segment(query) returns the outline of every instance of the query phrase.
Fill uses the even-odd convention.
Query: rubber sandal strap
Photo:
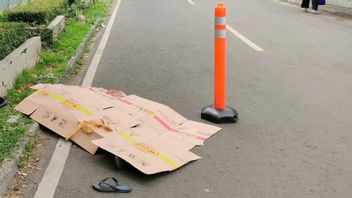
[[[109,180],[112,180],[117,186],[119,183],[119,182],[116,178],[112,177],[107,177],[109,178],[106,178],[100,181],[100,183],[105,183]]]
[[[104,192],[116,192],[127,193],[132,191],[132,189],[128,186],[130,185],[124,184],[120,184],[118,180],[112,177],[110,177],[102,180],[98,183],[94,185],[93,184],[93,188],[99,191]],[[113,182],[108,182],[111,181]]]
[[[106,187],[107,186],[113,190],[116,190],[117,188],[118,185],[119,187],[119,182],[116,178],[110,177],[108,178],[106,178],[99,182],[99,186],[102,187],[103,185],[105,189]],[[111,180],[115,183],[113,184],[111,184],[107,182],[107,181]]]

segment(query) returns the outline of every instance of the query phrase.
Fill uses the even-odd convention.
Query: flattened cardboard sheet
[[[116,133],[108,138],[104,138],[96,140],[93,140],[93,143],[105,150],[123,159],[145,174],[153,174],[166,171],[171,171],[176,169],[190,162],[201,158],[186,149],[179,146],[174,147],[175,144],[169,144],[168,142],[164,142],[160,139],[155,136],[150,136],[146,133],[136,132],[140,129],[135,129],[133,130],[125,131],[121,131]]]
[[[125,160],[145,174],[153,174],[161,172],[174,170],[192,161],[199,159],[201,158],[189,150],[198,145],[203,145],[204,141],[219,131],[219,127],[188,120],[168,106],[134,95],[130,95],[126,96],[124,92],[117,90],[107,90],[102,88],[82,87],[76,86],[39,84],[32,87],[36,92],[29,96],[17,105],[16,109],[27,115],[30,115],[32,119],[47,127],[63,137],[69,138],[88,152],[94,154],[99,147]]]

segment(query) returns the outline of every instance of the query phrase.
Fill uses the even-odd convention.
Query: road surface
[[[116,197],[141,198],[187,197],[198,198],[212,197],[227,198],[256,198],[352,197],[352,124],[351,120],[352,108],[352,21],[324,14],[316,15],[301,12],[299,8],[269,0],[224,0],[228,11],[228,24],[234,31],[227,31],[227,104],[239,110],[239,123],[222,125],[222,131],[206,141],[204,146],[191,150],[204,158],[187,165],[174,172],[150,176],[146,176],[131,168],[124,171],[117,171],[114,166],[112,156],[102,152],[92,156],[75,145],[71,149],[55,192],[55,198],[73,197],[78,198]],[[189,119],[204,122],[200,118],[200,110],[204,106],[212,103],[213,8],[216,0],[122,0],[99,64],[93,80],[93,86],[122,89],[129,94],[136,94],[168,105]],[[106,194],[95,192],[90,186],[99,180],[109,176],[117,177],[121,182],[130,184],[134,191],[129,194]],[[26,196],[31,197],[36,193],[36,184]]]

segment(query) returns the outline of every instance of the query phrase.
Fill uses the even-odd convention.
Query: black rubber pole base
[[[225,109],[223,110],[219,110],[215,109],[213,105],[209,105],[209,106],[204,107],[201,112],[201,118],[208,121],[216,123],[233,123],[237,122],[238,118],[238,112],[234,109],[230,107],[225,107]]]

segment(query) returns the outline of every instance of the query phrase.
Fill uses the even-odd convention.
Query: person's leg
[[[309,8],[309,4],[310,0],[302,0],[301,8]]]
[[[314,10],[318,10],[318,0],[312,0],[312,9]]]

